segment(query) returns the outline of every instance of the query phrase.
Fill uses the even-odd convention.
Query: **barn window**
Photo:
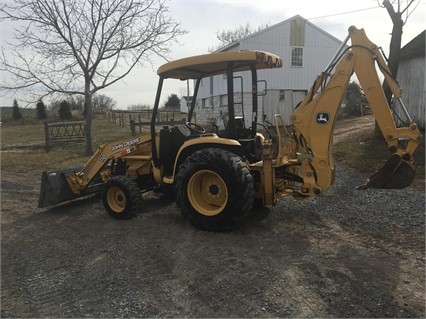
[[[303,47],[292,47],[291,60],[291,66],[294,67],[302,67],[303,65]]]
[[[290,46],[294,46],[303,47],[305,44],[305,20],[301,18],[297,18],[291,21],[290,30]]]
[[[279,93],[279,101],[285,101],[285,90],[280,90]]]

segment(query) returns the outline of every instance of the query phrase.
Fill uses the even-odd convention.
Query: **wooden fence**
[[[85,137],[85,121],[75,121],[71,122],[60,122],[52,123],[44,122],[45,146],[46,152],[50,151],[49,150],[55,142],[84,141]]]
[[[130,128],[132,136],[138,135],[137,134],[137,133],[141,134],[142,133],[149,132],[150,128],[151,122],[136,122],[132,119],[130,122]],[[179,121],[169,120],[171,121],[158,121],[157,120],[156,125],[160,126],[167,125],[171,125],[169,126],[180,124],[185,124],[186,121],[187,120],[183,119]],[[137,126],[138,130],[136,128]]]
[[[113,123],[121,127],[130,126],[132,120],[136,123],[141,123],[150,122],[152,115],[152,110],[143,110],[136,112],[132,111],[114,110],[107,113],[107,117],[108,121]],[[164,122],[168,122],[175,121],[179,122],[186,119],[187,115],[178,111],[158,111],[157,118],[157,123]]]

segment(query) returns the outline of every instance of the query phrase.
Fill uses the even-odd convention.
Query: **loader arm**
[[[66,176],[67,181],[72,191],[76,194],[82,193],[98,174],[103,182],[110,178],[108,175],[109,170],[102,171],[110,161],[120,158],[126,159],[128,157],[130,158],[131,154],[138,151],[138,158],[132,158],[132,160],[141,160],[149,162],[152,158],[150,155],[150,147],[149,147],[151,140],[151,134],[145,134],[143,135],[137,136],[124,140],[117,141],[101,145],[91,158],[85,164],[81,171]],[[142,151],[145,147],[145,152]]]
[[[377,122],[392,155],[388,162],[383,169],[371,177],[363,186],[367,187],[390,188],[400,188],[408,186],[414,177],[415,165],[413,157],[413,153],[423,137],[416,124],[412,121],[401,100],[401,90],[392,76],[378,47],[367,38],[363,29],[358,29],[351,26],[347,38],[325,71],[318,76],[311,89],[299,106],[290,116],[290,120],[293,124],[294,138],[297,144],[299,157],[302,161],[309,162],[310,165],[301,165],[301,172],[302,178],[309,180],[312,175],[316,176],[316,185],[305,185],[305,189],[309,189],[309,195],[321,193],[333,183],[335,166],[332,153],[333,136],[336,119],[347,86],[351,77],[355,73],[376,118]],[[376,64],[393,94],[394,98],[403,109],[406,115],[408,124],[403,127],[397,127],[394,120],[383,90],[376,68]],[[351,46],[347,47],[346,42],[351,38]]]
[[[118,159],[123,159],[122,163],[127,166],[131,162],[134,171],[138,174],[149,174],[151,171],[151,158],[150,154],[151,144],[151,134],[146,134],[127,139],[113,142],[101,145],[84,166],[56,171],[46,171],[42,173],[42,180],[38,207],[44,207],[64,202],[95,193],[99,193],[102,189],[101,185],[110,178],[113,170],[112,163]],[[132,173],[132,170],[126,168],[125,174]]]

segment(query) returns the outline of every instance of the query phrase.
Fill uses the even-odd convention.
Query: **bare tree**
[[[254,28],[247,22],[245,26],[240,25],[240,26],[232,30],[217,30],[216,33],[217,38],[220,42],[218,48],[226,46],[236,41],[249,35],[269,27],[269,23],[263,24],[255,28]],[[208,49],[209,52],[212,52],[216,50],[214,47]]]
[[[92,105],[95,111],[101,111],[99,112],[109,111],[115,108],[116,104],[116,101],[109,97],[105,95],[101,94],[95,94],[92,98]]]
[[[382,4],[384,8],[386,8],[391,19],[393,25],[392,29],[392,33],[389,50],[388,65],[390,71],[393,78],[396,78],[399,66],[402,36],[403,31],[403,27],[407,21],[409,16],[414,10],[417,6],[413,7],[415,8],[409,12],[409,7],[417,0],[410,0],[405,8],[401,10],[401,0],[393,0],[392,3],[388,0],[384,0]],[[382,85],[385,95],[389,105],[391,105],[392,97],[392,93],[390,89],[384,80]],[[383,136],[376,120],[375,125],[375,134],[376,138],[382,139]],[[396,12],[393,6],[396,2],[397,8]]]
[[[9,74],[8,81],[1,84],[0,89],[5,92],[14,93],[19,90],[24,90],[27,96],[33,96],[35,101],[48,95],[62,94],[84,95],[86,111],[86,155],[93,154],[91,132],[93,110],[92,105],[92,95],[98,91],[112,85],[126,76],[136,67],[151,62],[154,56],[167,57],[172,41],[177,41],[177,36],[185,33],[170,16],[163,0],[15,0],[12,4],[4,4],[0,6],[0,20],[16,21],[23,26],[16,29],[13,43],[8,43],[8,51],[3,50],[0,59],[1,70]]]
[[[403,27],[407,21],[409,16],[416,7],[416,5],[410,13],[409,9],[412,4],[416,2],[416,0],[410,0],[407,4],[405,8],[401,9],[401,0],[394,1],[384,0],[383,5],[387,10],[393,24],[392,33],[390,44],[388,62],[388,66],[390,70],[393,77],[396,78],[399,66],[402,36],[403,31]],[[392,93],[384,81],[383,87],[389,104],[392,98]],[[396,12],[395,10],[394,5],[396,5]]]

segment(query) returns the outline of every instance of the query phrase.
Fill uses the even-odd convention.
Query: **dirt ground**
[[[385,317],[417,318],[425,316],[425,192],[414,188],[399,190],[355,190],[362,177],[339,165],[335,185],[322,196],[302,201],[286,197],[273,208],[257,208],[237,231],[216,233],[197,230],[182,218],[176,205],[168,198],[157,198],[151,193],[145,194],[145,209],[132,220],[120,221],[110,218],[104,211],[100,199],[96,196],[48,209],[37,209],[40,180],[40,171],[18,176],[2,171],[1,179],[1,317],[52,317],[56,318],[115,317]]]
[[[51,209],[37,209],[38,182],[36,176],[10,176],[2,173],[1,317],[276,317],[423,317],[425,313],[425,294],[424,218],[400,221],[399,214],[420,214],[410,211],[413,202],[424,203],[424,194],[413,189],[401,195],[397,191],[381,192],[377,198],[368,190],[363,196],[371,205],[362,203],[358,206],[351,195],[359,196],[356,190],[341,195],[347,184],[353,189],[358,178],[347,172],[338,175],[337,188],[320,198],[301,202],[287,198],[271,209],[257,209],[239,230],[227,233],[210,233],[197,230],[181,217],[179,211],[170,200],[147,196],[144,212],[127,221],[116,221],[107,216],[98,198],[94,197]],[[392,212],[383,212],[380,207],[393,200],[399,206]]]

